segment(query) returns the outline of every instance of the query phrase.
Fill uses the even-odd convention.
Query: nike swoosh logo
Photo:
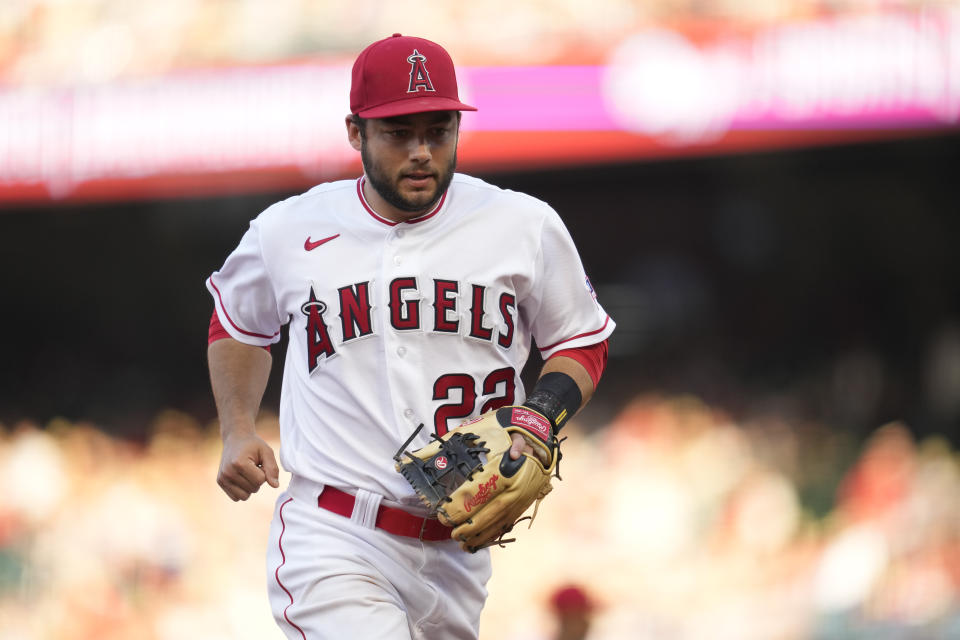
[[[337,234],[332,236],[315,241],[311,241],[310,237],[307,238],[304,244],[304,248],[306,251],[310,251],[334,239],[338,238],[341,234]]]

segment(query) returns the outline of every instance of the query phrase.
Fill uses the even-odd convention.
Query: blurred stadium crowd
[[[462,65],[508,64],[595,63],[616,43],[632,32],[657,24],[734,20],[741,26],[835,14],[950,4],[945,0],[784,0],[776,2],[761,0],[659,0],[653,3],[636,0],[603,0],[602,6],[583,0],[538,0],[519,3],[503,0],[476,3],[459,3],[431,0],[418,3],[416,13],[407,4],[365,0],[352,1],[345,12],[343,3],[326,0],[171,0],[159,3],[135,3],[122,0],[19,0],[0,4],[0,80],[11,83],[99,82],[126,76],[150,75],[183,66],[274,62],[303,56],[352,54],[370,42],[413,23],[421,36],[450,38],[449,48]]]
[[[932,435],[917,442],[905,424],[880,425],[863,441],[819,423],[790,422],[772,415],[737,421],[691,396],[638,396],[605,425],[570,424],[558,488],[540,509],[535,527],[517,532],[520,541],[494,551],[495,570],[480,638],[549,639],[553,623],[549,605],[552,590],[566,583],[582,584],[596,604],[590,639],[663,639],[960,638],[960,457],[947,441]],[[277,637],[264,594],[263,553],[275,492],[265,490],[246,503],[233,503],[221,494],[214,480],[220,452],[215,425],[203,426],[184,413],[165,412],[155,419],[150,440],[139,445],[107,435],[93,425],[55,421],[44,428],[25,422],[0,430],[0,463],[8,485],[0,495],[0,640],[159,640],[193,638],[236,640]],[[276,445],[276,417],[264,416],[259,427]],[[540,609],[519,618],[514,603],[522,599]]]

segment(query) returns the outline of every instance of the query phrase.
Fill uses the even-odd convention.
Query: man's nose
[[[411,154],[411,159],[417,162],[427,162],[432,159],[432,155],[429,144],[425,137],[414,138],[412,145]]]

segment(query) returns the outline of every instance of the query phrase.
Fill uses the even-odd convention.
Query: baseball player
[[[282,325],[289,324],[289,342],[282,381],[280,462],[292,479],[278,499],[271,528],[267,562],[269,599],[278,624],[289,639],[352,638],[476,638],[491,568],[488,548],[464,547],[421,501],[395,466],[396,453],[422,424],[409,447],[424,447],[468,420],[508,406],[530,421],[548,421],[552,435],[590,398],[606,363],[607,341],[615,324],[598,303],[570,236],[555,211],[541,201],[455,172],[460,112],[476,109],[459,101],[454,66],[446,50],[431,41],[397,34],[367,46],[354,63],[346,130],[350,144],[362,155],[363,175],[358,179],[326,183],[269,207],[257,217],[222,267],[205,281],[215,304],[209,335],[208,360],[224,445],[217,482],[232,500],[245,500],[264,483],[278,488],[278,467],[273,450],[255,433],[254,422],[271,367],[270,345],[279,341]],[[519,378],[534,339],[545,362],[539,381],[527,396]],[[537,453],[525,435],[513,433],[508,441],[511,461]]]

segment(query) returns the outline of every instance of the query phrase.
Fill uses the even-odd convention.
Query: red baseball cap
[[[365,118],[381,118],[422,112],[451,110],[476,111],[475,107],[460,102],[453,62],[449,55],[440,45],[425,39],[397,34],[375,42],[362,51],[353,65],[350,98],[351,112]]]
[[[578,612],[588,613],[593,611],[594,605],[584,589],[576,585],[569,584],[555,590],[551,596],[550,601],[551,606],[557,613]]]

